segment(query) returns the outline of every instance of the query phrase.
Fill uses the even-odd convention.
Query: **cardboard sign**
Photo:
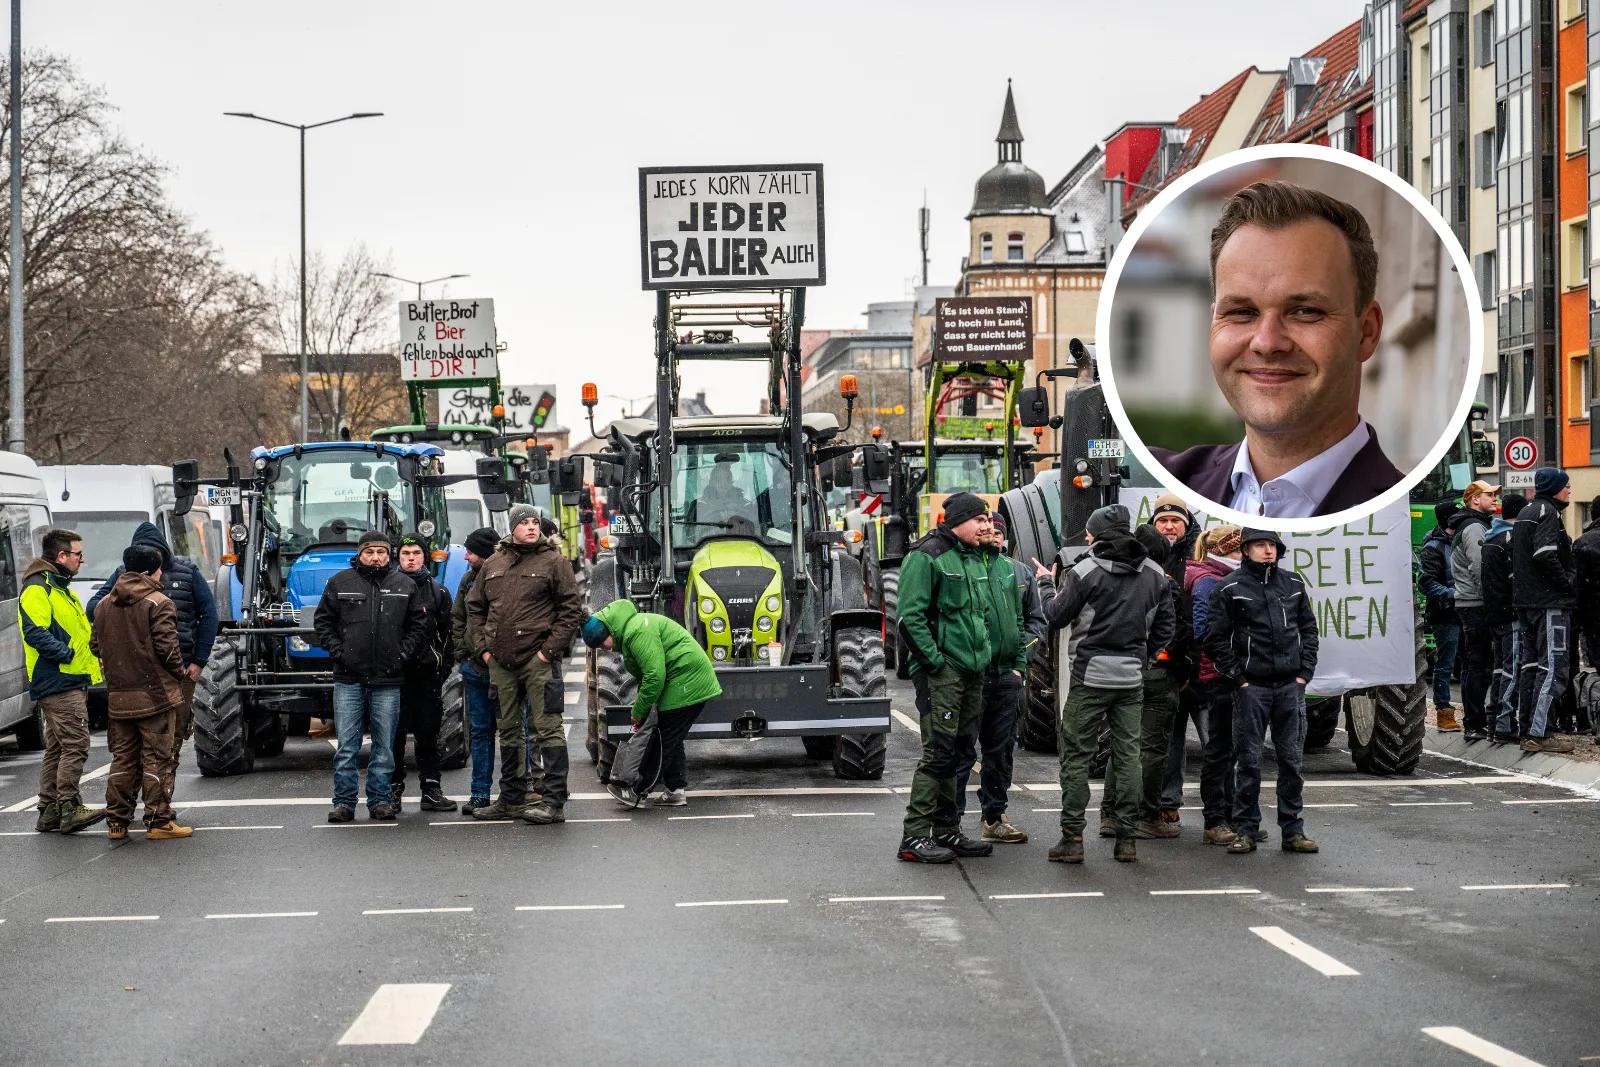
[[[640,167],[640,191],[642,278],[644,289],[686,289],[809,286],[825,284],[823,177],[821,164],[707,167]]]
[[[498,377],[497,344],[493,299],[403,301],[398,304],[403,378],[407,381],[442,382]]]
[[[555,414],[556,393],[554,384],[502,385],[502,405],[505,409],[504,432],[532,434],[559,426]],[[490,396],[487,387],[463,387],[440,391],[440,425],[492,425]]]
[[[1026,296],[1009,297],[957,297],[936,299],[933,347],[934,359],[953,361],[1026,360],[1032,356],[1033,328],[1031,299]]]

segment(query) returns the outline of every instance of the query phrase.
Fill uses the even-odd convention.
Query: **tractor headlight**
[[[431,538],[435,533],[437,528],[435,524],[430,520],[425,519],[417,525],[417,531],[420,536],[426,538]]]
[[[768,612],[774,613],[778,612],[781,606],[781,600],[779,596],[775,595],[769,595],[766,600],[765,605]]]
[[[261,471],[265,470],[268,460],[264,457],[259,457],[254,460],[254,470]]]
[[[717,660],[726,660],[728,656],[728,649],[722,646],[718,646],[712,649],[713,658]]]
[[[770,632],[773,628],[773,618],[769,615],[761,615],[756,620],[756,629],[764,633]]]
[[[230,529],[230,534],[233,541],[238,542],[244,542],[248,536],[248,530],[246,526],[242,524],[233,524]]]
[[[726,620],[720,616],[715,616],[710,621],[710,628],[713,633],[717,634],[721,634],[725,632],[727,628]]]
[[[703,615],[712,615],[716,609],[715,601],[708,597],[701,600],[699,606],[700,613]]]
[[[766,661],[769,657],[769,647],[766,645],[762,645],[757,648],[757,656],[761,659]]]
[[[298,653],[305,653],[311,651],[311,645],[303,638],[299,636],[291,636],[289,639],[289,646],[291,651]]]

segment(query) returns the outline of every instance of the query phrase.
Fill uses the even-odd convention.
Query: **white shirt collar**
[[[1238,450],[1231,474],[1230,484],[1232,491],[1231,507],[1247,514],[1279,518],[1312,517],[1321,501],[1330,494],[1337,480],[1370,439],[1368,424],[1362,417],[1353,431],[1334,445],[1282,475],[1263,484],[1259,482],[1251,464],[1247,438]]]

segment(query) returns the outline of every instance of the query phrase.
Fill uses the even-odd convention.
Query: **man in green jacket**
[[[898,857],[908,862],[947,863],[958,857],[989,856],[994,846],[964,837],[959,824],[956,781],[963,752],[973,748],[981,720],[984,677],[1004,643],[990,586],[993,571],[981,548],[993,531],[987,504],[975,494],[964,492],[947,497],[941,522],[903,558],[899,583],[898,624],[909,658],[917,698],[923,753],[914,774]],[[1011,626],[1021,623],[1008,606]],[[1018,642],[1015,666],[1024,663]]]
[[[722,694],[710,658],[686,629],[663,615],[639,612],[632,602],[622,598],[603,607],[585,622],[580,633],[590,648],[620,651],[625,668],[637,679],[638,687],[632,714],[636,731],[655,707],[658,715],[658,732],[662,742],[662,775],[664,791],[657,803],[664,806],[686,806],[687,777],[684,744],[689,731],[707,702]],[[637,783],[622,783],[612,780],[607,787],[612,796],[629,808],[638,806]]]

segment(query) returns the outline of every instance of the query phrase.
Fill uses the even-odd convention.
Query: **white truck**
[[[22,573],[39,549],[40,538],[52,523],[43,481],[33,460],[24,455],[0,451],[0,734],[13,733],[21,747],[34,750],[43,747],[43,723],[27,694],[28,683],[18,616],[18,602]]]

